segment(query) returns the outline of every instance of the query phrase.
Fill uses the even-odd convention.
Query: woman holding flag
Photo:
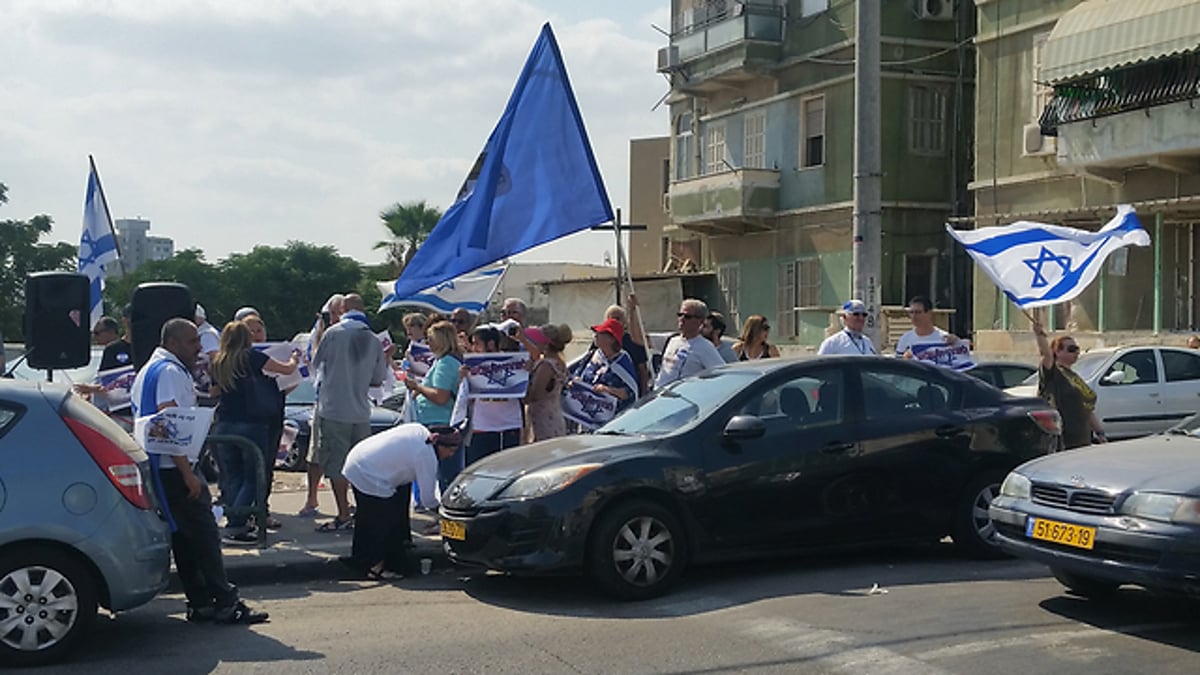
[[[1062,437],[1064,449],[1072,449],[1089,445],[1093,442],[1093,437],[1099,442],[1108,442],[1095,412],[1096,394],[1072,369],[1079,357],[1079,346],[1071,336],[1063,335],[1050,340],[1040,321],[1027,311],[1026,316],[1030,319],[1041,357],[1039,368],[1038,395],[1059,411],[1063,430]]]
[[[590,386],[594,392],[610,395],[617,399],[617,415],[637,400],[638,384],[636,369],[630,356],[621,346],[624,333],[623,325],[617,319],[609,318],[602,323],[591,328],[595,333],[594,346],[587,356],[582,360],[574,373],[577,379]]]

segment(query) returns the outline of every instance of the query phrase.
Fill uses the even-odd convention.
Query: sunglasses
[[[701,317],[693,315],[686,313],[681,312],[676,314],[678,318],[693,319],[700,319]]]
[[[910,315],[921,314],[922,314],[926,312],[926,310],[919,310],[909,309],[905,311]]]
[[[770,330],[770,325],[766,324],[762,324],[761,329],[764,330]]]
[[[1079,352],[1079,346],[1074,344],[1066,346],[1062,348],[1062,350],[1071,353],[1075,353]]]
[[[850,314],[851,316],[860,317],[866,317],[868,313],[864,312],[854,312]]]

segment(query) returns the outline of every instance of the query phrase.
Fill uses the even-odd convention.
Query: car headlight
[[[1122,514],[1170,523],[1200,525],[1200,499],[1164,493],[1138,492],[1127,498],[1119,509]]]
[[[495,499],[506,500],[519,500],[539,497],[551,494],[561,490],[602,466],[598,463],[588,463],[535,471],[519,478],[495,496]]]
[[[1002,483],[999,493],[1003,496],[1021,499],[1029,499],[1031,495],[1031,481],[1027,477],[1015,472],[1010,472]]]

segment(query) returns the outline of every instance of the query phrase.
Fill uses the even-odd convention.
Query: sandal
[[[319,507],[305,505],[297,514],[297,516],[303,518],[310,518],[315,517],[319,515]]]
[[[380,570],[368,569],[366,572],[367,577],[375,581],[385,582],[386,581],[395,581],[404,579],[404,575],[386,568]]]
[[[315,531],[325,533],[341,531],[352,531],[354,527],[354,518],[349,518],[343,521],[335,518],[332,521],[328,521],[317,527]]]

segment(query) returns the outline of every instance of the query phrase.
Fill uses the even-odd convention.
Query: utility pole
[[[853,195],[853,248],[854,296],[866,304],[868,315],[865,331],[878,348],[882,346],[880,339],[881,228],[882,224],[881,204],[882,166],[880,143],[881,112],[879,90],[881,85],[880,44],[881,0],[859,0],[856,4],[855,69],[855,153]]]

